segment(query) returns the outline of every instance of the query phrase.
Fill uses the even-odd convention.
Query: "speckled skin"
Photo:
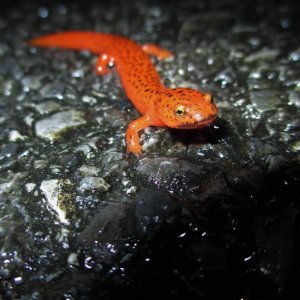
[[[69,32],[53,34],[30,40],[29,44],[33,46],[46,47],[56,47],[77,50],[81,50],[85,49],[100,55],[96,64],[96,70],[97,74],[102,75],[110,71],[110,66],[115,65],[127,95],[142,116],[130,123],[126,132],[127,153],[141,154],[141,147],[139,141],[138,132],[150,126],[163,126],[186,129],[193,128],[200,128],[209,124],[215,120],[217,113],[217,108],[212,101],[212,97],[208,94],[188,88],[182,88],[168,89],[162,83],[148,55],[154,55],[161,59],[171,56],[170,52],[153,44],[149,44],[142,46],[127,38],[117,35],[81,31],[77,32]]]

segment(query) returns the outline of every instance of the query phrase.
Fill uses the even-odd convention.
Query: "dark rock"
[[[150,239],[154,236],[160,231],[162,226],[167,222],[171,222],[172,217],[174,218],[180,207],[177,203],[173,201],[165,194],[161,192],[154,190],[141,190],[136,197],[136,209],[135,211],[137,226],[136,228],[138,236],[144,239]]]
[[[79,240],[84,246],[92,246],[97,240],[97,243],[105,245],[110,244],[114,244],[116,240],[122,233],[129,234],[130,232],[130,227],[128,228],[124,227],[125,224],[130,224],[130,220],[127,218],[126,213],[129,208],[125,205],[119,205],[107,203],[102,206],[84,230],[80,233]],[[109,249],[106,250],[109,252]],[[113,254],[113,250],[111,253]]]
[[[83,164],[84,160],[84,155],[79,151],[80,152],[76,152],[73,154],[66,154],[59,158],[59,161],[62,166],[64,172],[68,173],[73,171],[77,169]]]
[[[84,177],[80,182],[80,184],[78,188],[77,189],[78,192],[83,194],[88,193],[93,193],[97,192],[106,191],[110,188],[110,186],[103,178],[99,177]]]
[[[0,148],[0,170],[6,170],[14,167],[17,163],[18,154],[21,152],[22,147],[19,145],[15,143],[11,143],[3,145]]]
[[[65,97],[71,99],[75,99],[77,96],[76,92],[73,88],[68,85],[60,83],[52,83],[45,85],[40,91],[42,98],[54,98],[60,100],[64,99]]]

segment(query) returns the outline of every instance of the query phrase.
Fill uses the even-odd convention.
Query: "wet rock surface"
[[[300,198],[299,194],[300,178],[300,67],[299,4],[280,1],[204,1],[135,1],[130,2],[114,1],[102,4],[98,1],[83,3],[56,1],[33,1],[1,2],[0,9],[0,292],[4,299],[144,299],[159,297],[170,299],[300,299],[300,263]],[[86,52],[29,48],[25,40],[44,34],[71,29],[86,30],[123,34],[141,43],[157,43],[173,52],[175,58],[164,61],[153,60],[164,83],[169,87],[184,86],[211,92],[219,109],[219,117],[215,124],[201,130],[171,130],[163,128],[150,128],[141,133],[144,155],[141,159],[125,156],[124,132],[129,121],[138,117],[138,113],[127,99],[115,72],[99,78],[94,72],[95,56]]]

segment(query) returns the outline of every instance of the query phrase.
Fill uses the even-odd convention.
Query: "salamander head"
[[[173,128],[190,129],[203,127],[213,122],[216,118],[218,109],[214,103],[213,103],[211,95],[187,88],[177,88],[175,89],[167,89],[160,94],[155,104],[156,111],[160,120],[167,126]]]

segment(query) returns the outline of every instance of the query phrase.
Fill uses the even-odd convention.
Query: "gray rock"
[[[42,82],[43,76],[41,75],[39,76],[27,76],[22,79],[23,89],[27,92],[31,90],[38,90],[42,86]]]
[[[69,110],[67,111],[59,112],[49,117],[43,119],[36,122],[35,127],[35,133],[37,136],[52,142],[57,139],[66,131],[78,126],[86,124],[86,120],[84,118],[84,113],[74,110]]]
[[[57,102],[49,100],[50,101],[45,101],[37,104],[35,107],[37,111],[41,114],[47,114],[56,111],[58,111],[61,107]]]
[[[63,192],[62,185],[63,187],[63,182],[58,180],[59,179],[52,179],[50,180],[46,180],[41,183],[40,188],[40,189],[45,196],[46,200],[51,208],[55,211],[59,220],[62,224],[69,224],[69,222],[66,217],[66,212],[62,205],[61,206],[60,199],[61,197]]]
[[[254,53],[253,53],[245,58],[245,62],[248,63],[253,63],[259,61],[272,61],[276,59],[280,53],[279,50],[275,49],[262,49],[261,51]]]
[[[110,187],[110,186],[103,178],[99,177],[85,177],[80,181],[79,186],[77,189],[78,192],[82,194],[86,193],[87,192],[102,192],[107,191]]]
[[[57,83],[51,83],[44,85],[40,92],[43,99],[44,98],[54,98],[60,100],[64,99],[65,97],[71,99],[76,99],[77,95],[75,89],[68,85],[61,83],[55,82]]]
[[[22,150],[22,147],[16,143],[9,143],[1,146],[0,147],[0,170],[7,170],[7,169],[15,167],[18,161],[18,157]]]
[[[276,110],[276,109],[280,103],[281,105],[280,95],[278,91],[270,90],[257,91],[253,90],[255,91],[250,91],[250,100],[254,107],[261,113],[266,112],[272,110]]]

